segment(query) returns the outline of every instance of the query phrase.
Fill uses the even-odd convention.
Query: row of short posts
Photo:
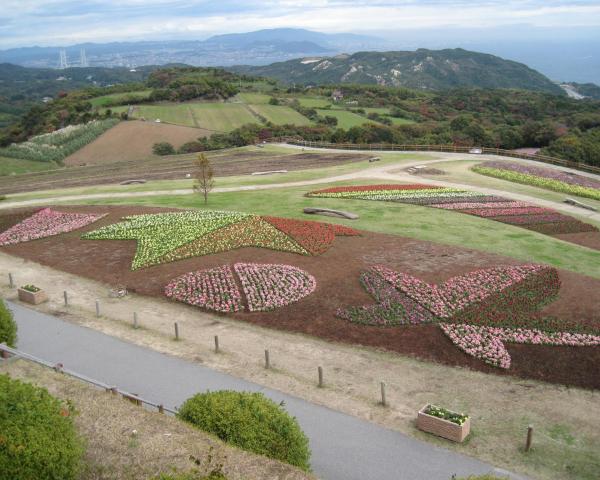
[[[533,436],[533,425],[528,425],[526,440],[524,451],[528,452],[531,448]],[[380,384],[380,400],[379,404],[384,407],[388,406],[386,395],[386,383],[382,381]],[[317,385],[320,389],[324,387],[323,367],[317,366],[318,381]],[[265,369],[271,369],[270,353],[268,349],[264,350]],[[214,349],[215,353],[221,353],[218,335],[214,335]],[[133,312],[133,328],[136,329],[140,328],[137,312]],[[174,321],[174,326],[175,340],[180,341],[180,333],[178,323]],[[101,316],[100,305],[100,301],[96,298],[95,305],[96,318]],[[9,287],[15,288],[14,278],[12,273],[8,273]],[[69,299],[67,291],[63,291],[63,295],[65,308],[69,305]],[[158,410],[162,413],[164,412],[164,407],[161,405]],[[117,389],[109,389],[115,393]]]

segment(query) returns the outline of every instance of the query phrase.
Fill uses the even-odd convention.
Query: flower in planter
[[[30,284],[20,287],[24,290],[34,293],[38,292],[42,289],[34,285]]]

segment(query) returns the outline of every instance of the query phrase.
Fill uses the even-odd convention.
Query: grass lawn
[[[193,125],[205,129],[225,132],[230,131],[249,123],[261,123],[248,110],[244,105],[233,103],[192,103],[190,104],[183,104],[188,107],[195,122]]]
[[[141,91],[117,93],[96,97],[89,100],[93,107],[103,107],[107,106],[116,101],[121,100],[125,98],[134,98],[137,100],[144,100],[148,98],[152,90],[141,90]]]
[[[321,108],[329,106],[327,105],[332,105],[331,99],[324,97],[289,97],[292,98],[296,98],[303,107],[312,108]]]
[[[364,117],[346,110],[321,109],[317,109],[318,114],[322,116],[332,116],[338,119],[337,127],[347,129],[367,123],[376,123]]]
[[[0,157],[0,176],[9,175],[16,175],[25,173],[49,170],[59,168],[54,162],[43,162],[5,157]]]
[[[259,114],[267,118],[267,120],[275,124],[291,124],[303,126],[312,124],[310,120],[291,108],[286,106],[280,106],[264,104],[254,104],[249,106]]]
[[[196,126],[188,104],[171,103],[171,104],[140,105],[135,108],[133,115],[136,118],[144,118],[149,121],[154,121],[159,118],[162,122],[186,126]]]
[[[528,262],[538,262],[595,277],[600,279],[600,252],[516,227],[480,218],[449,211],[390,202],[317,198],[307,198],[302,195],[316,187],[305,186],[292,188],[281,188],[269,190],[217,193],[210,193],[208,209],[222,209],[296,218],[314,218],[303,214],[302,209],[307,206],[316,206],[351,211],[361,216],[357,221],[330,219],[326,221],[345,224],[361,229],[464,247],[509,256]],[[189,208],[198,208],[198,195],[158,196],[100,200],[85,202],[93,204],[135,204]],[[363,184],[365,180],[345,183]]]
[[[240,93],[235,98],[247,104],[252,104],[256,105],[261,104],[267,104],[272,96],[262,93],[248,92]]]

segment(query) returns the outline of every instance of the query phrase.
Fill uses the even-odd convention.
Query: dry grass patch
[[[77,380],[24,360],[15,359],[0,364],[0,373],[7,373],[12,377],[46,388],[53,396],[73,402],[78,413],[75,419],[77,430],[87,441],[86,466],[80,480],[121,480],[146,479],[161,473],[171,473],[173,468],[183,471],[197,468],[192,458],[200,460],[200,468],[207,472],[219,463],[223,463],[223,472],[228,479],[308,479],[313,477],[291,466],[260,456],[248,453],[226,445],[222,442],[170,416],[152,412]],[[212,454],[212,462],[207,461]]]

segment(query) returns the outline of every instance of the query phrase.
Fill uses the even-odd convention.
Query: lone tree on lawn
[[[213,170],[209,159],[202,153],[200,153],[195,160],[195,166],[196,170],[195,173],[196,183],[194,186],[195,191],[201,192],[204,197],[205,205],[207,201],[208,194],[214,186]]]

